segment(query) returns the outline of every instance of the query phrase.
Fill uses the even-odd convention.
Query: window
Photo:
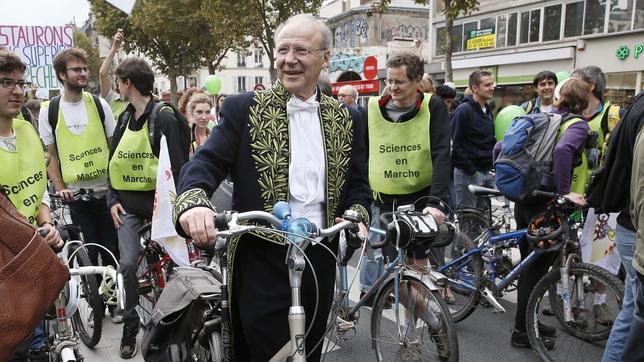
[[[470,32],[472,31],[476,31],[478,26],[478,22],[471,22],[463,24],[463,29],[462,48],[463,50],[467,50],[467,41],[470,37]]]
[[[237,54],[237,66],[240,67],[245,67],[246,65],[246,54],[242,51],[238,51]]]
[[[495,28],[495,18],[485,18],[480,20],[480,24],[479,29],[482,29]]]
[[[254,79],[254,84],[256,85],[261,84],[265,86],[263,81],[263,77],[261,76],[255,76]]]
[[[561,10],[562,4],[557,5],[545,7],[544,12],[544,20],[543,37],[543,41],[548,41],[557,40],[560,38],[561,20]]]
[[[631,26],[631,18],[633,11],[633,0],[618,0],[616,4],[612,4],[610,8],[608,31],[610,33],[630,30]]]
[[[604,27],[605,13],[607,1],[605,0],[586,0],[587,5],[585,10],[584,23],[584,35],[604,33]]]
[[[540,35],[541,15],[541,9],[535,9],[537,10],[532,10],[530,13],[530,30],[529,41],[532,42],[538,42],[539,40]]]
[[[254,52],[254,60],[256,67],[263,67],[263,50],[261,49],[255,49]]]
[[[517,13],[513,13],[509,15],[508,22],[507,47],[508,46],[515,46],[517,41],[517,21],[518,17]]]
[[[246,87],[246,79],[244,76],[240,76],[238,77],[237,78],[237,92],[239,93],[244,92],[247,90]]]
[[[636,5],[635,11],[635,15],[634,20],[635,18],[633,29],[639,29],[644,28],[644,2],[642,1],[635,1]]]
[[[452,51],[453,53],[462,51],[462,25],[460,24],[458,25],[453,25],[452,32]],[[446,43],[445,36],[446,28],[442,27],[437,29],[436,36],[436,54],[437,56],[445,54],[445,49]]]
[[[583,14],[584,6],[583,0],[578,2],[566,4],[565,17],[564,37],[571,37],[580,36],[582,32],[583,18],[578,15]]]
[[[496,46],[497,48],[504,47],[505,47],[506,35],[506,23],[507,19],[506,15],[502,15],[497,17],[497,21]]]
[[[523,12],[521,13],[520,34],[520,43],[523,44],[528,42],[529,38],[529,17],[530,13],[528,12]]]

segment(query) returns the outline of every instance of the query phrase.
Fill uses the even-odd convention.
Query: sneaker
[[[116,307],[114,306],[113,308],[111,305],[108,309],[108,313],[111,320],[114,324],[118,324],[123,323],[123,318],[118,312]]]
[[[511,346],[518,348],[532,348],[527,334],[525,331],[521,331],[513,330],[511,338]],[[542,339],[547,350],[553,349],[555,344],[554,340],[542,335],[541,339]]]
[[[125,359],[129,359],[135,356],[137,352],[137,343],[136,339],[139,329],[139,325],[138,321],[131,324],[125,324],[123,329],[123,333],[120,346],[120,354],[121,358]]]
[[[554,337],[556,335],[557,329],[554,327],[544,324],[539,321],[538,322],[538,329],[540,336],[550,337]]]
[[[605,326],[609,326],[613,324],[613,319],[606,303],[601,304],[593,305],[593,309],[596,323]]]

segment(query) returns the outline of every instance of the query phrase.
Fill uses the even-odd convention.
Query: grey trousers
[[[135,309],[139,302],[137,273],[139,256],[141,249],[140,238],[136,231],[143,226],[144,218],[133,213],[128,213],[121,216],[123,223],[118,230],[118,245],[120,254],[119,271],[123,276],[124,289],[126,294],[125,309],[122,313],[124,322],[129,325],[139,322],[139,317]]]

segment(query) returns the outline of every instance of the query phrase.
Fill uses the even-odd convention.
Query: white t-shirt
[[[61,110],[68,129],[72,134],[79,135],[83,134],[87,126],[87,113],[85,103],[82,99],[78,102],[73,103],[64,101],[61,97],[60,104],[60,110]],[[39,119],[39,130],[40,136],[45,146],[51,145],[56,141],[48,118],[48,107],[43,107],[40,112]],[[70,190],[75,191],[81,188],[94,189],[94,195],[99,196],[104,193],[106,186],[104,180],[90,180],[88,181],[82,181],[71,183],[66,185]],[[104,128],[107,138],[112,137],[116,125],[113,114],[110,107],[104,99],[99,98],[105,117],[104,124]]]

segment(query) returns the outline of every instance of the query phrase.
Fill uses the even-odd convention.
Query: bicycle
[[[395,212],[381,213],[381,223],[390,225],[388,232],[371,227],[371,231],[386,236],[382,243],[372,244],[372,248],[381,248],[387,243],[393,244],[397,249],[397,257],[387,265],[384,272],[354,306],[349,304],[349,287],[347,273],[347,263],[361,244],[347,240],[347,251],[338,264],[340,284],[329,329],[334,329],[334,336],[337,341],[348,340],[349,330],[354,332],[350,335],[355,335],[355,325],[359,323],[360,309],[374,299],[371,318],[371,332],[372,346],[378,361],[417,360],[427,361],[432,360],[457,361],[459,357],[457,334],[448,307],[440,293],[440,288],[446,286],[446,277],[428,267],[424,270],[418,270],[418,266],[410,266],[405,263],[407,249],[419,245],[430,247],[441,247],[448,244],[439,245],[434,243],[438,234],[438,228],[432,216],[416,212],[413,205],[399,206]]]
[[[497,299],[511,282],[543,253],[550,252],[558,252],[561,269],[555,268],[540,280],[538,285],[543,285],[545,280],[551,281],[557,278],[557,272],[565,276],[557,279],[562,281],[562,297],[559,302],[552,304],[560,324],[566,333],[573,333],[584,340],[605,338],[610,331],[610,326],[596,333],[588,334],[584,332],[582,323],[569,313],[565,314],[565,322],[561,322],[563,311],[571,311],[571,304],[584,305],[584,289],[577,290],[576,300],[572,300],[567,278],[565,277],[570,270],[582,270],[581,279],[578,272],[572,274],[576,280],[584,281],[592,278],[596,283],[605,286],[606,290],[612,291],[615,297],[611,302],[615,305],[620,305],[623,294],[623,286],[619,280],[608,273],[603,273],[592,265],[573,262],[580,259],[578,249],[577,232],[582,225],[581,221],[568,217],[577,209],[566,198],[555,194],[535,191],[535,195],[552,198],[548,206],[548,212],[564,216],[560,233],[555,239],[560,241],[550,248],[542,247],[536,248],[518,265],[502,278],[495,272],[499,258],[498,249],[513,247],[529,234],[527,228],[507,233],[496,234],[490,227],[475,239],[477,246],[468,251],[461,257],[454,259],[437,269],[446,275],[450,286],[457,296],[465,299],[451,306],[452,316],[456,322],[463,320],[473,313],[479,301],[481,295],[490,303],[497,312],[505,311]],[[528,322],[528,334],[534,350],[542,349],[540,357],[548,353],[543,341],[538,335],[536,314],[532,312],[537,297],[535,288],[528,302],[528,310],[527,315],[533,317]],[[471,185],[468,190],[478,196],[487,198],[500,196],[500,191]],[[557,287],[549,284],[550,300],[556,300]]]
[[[286,261],[289,271],[289,280],[291,285],[292,305],[289,309],[288,317],[290,329],[290,339],[271,359],[271,361],[305,361],[307,356],[305,342],[308,332],[305,326],[306,315],[301,304],[300,291],[303,271],[307,263],[304,250],[319,237],[331,237],[341,230],[356,229],[361,219],[355,211],[348,211],[343,215],[344,221],[325,229],[320,229],[306,219],[290,219],[290,206],[284,202],[278,202],[274,207],[272,214],[263,211],[227,212],[217,214],[215,225],[218,230],[216,243],[210,250],[219,260],[219,274],[217,268],[202,261],[193,263],[194,267],[215,276],[221,283],[219,295],[202,297],[209,302],[204,304],[204,309],[199,313],[202,317],[197,327],[192,330],[189,341],[189,356],[194,360],[231,361],[233,357],[230,330],[230,312],[228,302],[228,281],[227,250],[230,239],[255,230],[279,234],[289,241]],[[266,227],[255,224],[246,224],[252,220],[270,223],[271,227]],[[311,319],[315,319],[316,310]]]

